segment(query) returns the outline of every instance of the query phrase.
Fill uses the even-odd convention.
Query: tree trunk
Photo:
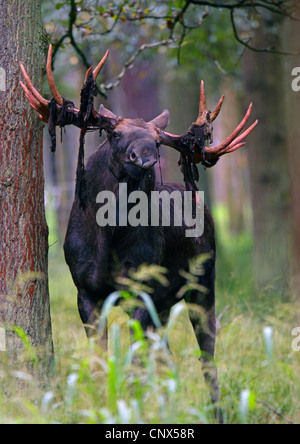
[[[291,243],[291,256],[292,286],[297,296],[299,296],[300,284],[300,196],[299,192],[300,188],[300,147],[299,143],[300,137],[299,117],[300,113],[300,91],[294,91],[292,87],[292,81],[296,78],[291,75],[294,68],[300,66],[300,56],[296,57],[285,57],[285,75],[286,117],[287,132],[286,136],[288,151],[288,156],[290,168],[291,188],[292,212]],[[294,37],[300,35],[300,22],[294,21],[286,20],[284,27],[284,45],[283,49],[288,52],[295,53],[300,53],[300,45],[299,38]],[[300,16],[300,6],[298,6],[298,16]]]
[[[214,203],[225,204],[228,209],[229,219],[229,224],[228,228],[232,236],[236,236],[247,230],[252,231],[252,225],[249,221],[249,210],[251,207],[251,201],[249,187],[249,167],[246,149],[240,149],[232,155],[222,157],[220,161],[215,167],[211,169],[213,190],[213,199]],[[225,96],[225,102],[222,110],[221,115],[214,126],[214,144],[219,143],[227,138],[228,136],[241,120],[243,116],[240,101],[240,97],[232,86],[234,81],[232,78],[224,78],[221,89]]]
[[[45,65],[45,51],[47,44],[44,31],[39,0],[0,0],[0,66],[6,70],[6,90],[0,93],[0,249],[0,327],[5,329],[7,354],[9,364],[19,363],[24,355],[24,345],[23,332],[27,335],[39,358],[39,373],[44,373],[51,367],[53,354],[48,285],[48,230],[45,217],[44,202],[44,184],[42,138],[42,126],[36,113],[30,109],[28,102],[19,84],[21,77],[19,61],[23,62],[37,89],[42,90],[43,69]]]
[[[272,285],[280,292],[286,288],[289,273],[288,266],[288,250],[290,227],[289,172],[288,168],[284,100],[283,96],[284,84],[283,56],[274,54],[258,53],[247,50],[243,61],[245,83],[246,87],[245,98],[248,105],[250,100],[254,103],[253,116],[259,119],[259,124],[249,139],[248,146],[253,213],[254,237],[254,262],[256,282],[260,288]],[[280,40],[282,33],[282,19],[273,20],[261,19],[260,28],[257,29],[254,37],[251,41],[251,45],[257,48],[272,46],[280,47]],[[277,30],[273,35],[275,25]]]

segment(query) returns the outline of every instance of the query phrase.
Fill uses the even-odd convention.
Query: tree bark
[[[293,53],[299,53],[297,57],[291,56],[285,57],[284,63],[285,75],[285,90],[286,122],[287,130],[286,137],[288,152],[288,157],[290,170],[291,186],[292,213],[291,240],[290,244],[291,252],[290,256],[292,281],[292,287],[297,297],[299,296],[300,284],[300,196],[299,192],[300,188],[300,147],[299,143],[300,137],[299,117],[300,113],[300,91],[294,91],[292,87],[292,81],[296,78],[292,76],[292,72],[295,67],[300,67],[300,46],[299,38],[294,37],[300,35],[300,23],[296,21],[286,20],[284,26],[284,40],[283,49],[288,52]],[[300,6],[298,6],[298,16],[300,16]]]
[[[213,199],[214,203],[225,204],[228,209],[229,219],[229,224],[228,228],[232,237],[242,233],[246,230],[252,231],[252,225],[248,215],[251,207],[251,202],[249,186],[249,168],[247,154],[246,150],[242,148],[231,155],[222,157],[215,167],[211,169],[213,189]],[[225,101],[221,113],[214,126],[214,145],[226,139],[232,131],[242,119],[244,110],[241,106],[240,96],[233,87],[234,78],[224,78],[220,89],[225,96]]]
[[[249,139],[248,144],[251,189],[253,210],[254,240],[254,263],[256,282],[259,288],[271,286],[279,291],[286,290],[289,274],[289,267],[288,250],[290,231],[290,185],[287,152],[284,100],[284,81],[283,56],[278,55],[253,52],[248,50],[245,55],[243,64],[246,89],[245,96],[246,102],[253,101],[254,107],[253,113],[254,117],[259,119],[259,124]],[[259,48],[269,46],[280,47],[281,42],[283,19],[260,18],[260,25],[251,41],[252,46]],[[278,31],[273,34],[275,25]]]
[[[25,333],[39,358],[39,372],[44,373],[49,370],[52,364],[53,353],[48,285],[48,230],[45,217],[44,200],[44,185],[42,135],[42,126],[36,113],[30,109],[28,102],[19,84],[21,77],[19,61],[23,62],[37,89],[42,90],[43,70],[45,63],[45,51],[47,44],[42,21],[40,0],[0,0],[0,65],[6,71],[6,90],[0,93],[0,252],[0,326],[5,329],[7,353],[9,364],[19,363],[24,354],[24,341],[20,337]]]

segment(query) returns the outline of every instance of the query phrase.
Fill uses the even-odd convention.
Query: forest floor
[[[146,339],[139,326],[131,323],[133,333],[130,339],[128,317],[118,309],[111,311],[109,317],[109,350],[106,356],[94,342],[88,342],[78,314],[76,302],[76,291],[59,245],[50,248],[50,291],[56,366],[54,377],[47,388],[40,388],[34,378],[26,373],[0,374],[4,388],[6,379],[10,379],[9,390],[0,391],[0,423],[108,423],[191,424],[215,422],[208,394],[197,357],[199,352],[188,318],[187,307],[181,304],[173,313],[171,323],[167,329],[152,333]],[[220,226],[218,230],[217,309],[219,320],[219,331],[217,340],[216,363],[219,373],[221,397],[220,405],[223,411],[225,422],[229,424],[241,423],[260,424],[300,423],[300,352],[292,349],[292,330],[297,326],[296,303],[285,295],[277,294],[275,281],[258,294],[255,290],[252,279],[251,260],[252,243],[250,235],[246,233],[232,237],[228,231]],[[165,337],[169,338],[171,354]]]

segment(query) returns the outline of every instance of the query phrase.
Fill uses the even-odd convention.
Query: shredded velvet
[[[84,159],[85,157],[85,153],[84,149],[85,141],[86,129],[82,129],[80,136],[80,144],[79,149],[77,169],[76,176],[76,187],[75,194],[79,201],[79,208],[86,212],[87,204],[87,193],[86,184],[85,163]]]
[[[85,137],[88,127],[88,123],[93,107],[93,98],[97,95],[96,84],[92,73],[91,73],[84,85],[81,92],[81,97],[80,114],[79,118],[82,119],[82,127],[80,137],[80,142],[78,160],[77,170],[76,177],[76,189],[75,194],[79,201],[79,208],[86,212],[87,204],[86,177],[85,176]]]
[[[88,123],[93,107],[93,99],[97,94],[96,85],[92,72],[84,85],[81,92],[81,99],[80,112],[78,118],[80,122],[81,131],[77,170],[76,175],[76,190],[75,194],[78,199],[80,209],[86,210],[87,206],[86,180],[85,175],[85,137],[88,127]],[[51,150],[54,154],[56,150],[56,124],[58,123],[61,129],[68,125],[72,124],[74,119],[74,103],[64,99],[62,107],[58,110],[56,101],[54,99],[49,103],[50,115],[48,127],[51,140]]]
[[[56,102],[53,98],[48,106],[49,106],[50,114],[48,125],[49,134],[51,139],[51,152],[54,153],[56,152],[56,132],[57,112],[57,106]]]

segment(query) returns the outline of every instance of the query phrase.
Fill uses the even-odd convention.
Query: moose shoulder
[[[108,56],[108,51],[95,70],[89,69],[82,89],[80,109],[75,108],[74,103],[64,100],[56,88],[51,68],[52,50],[50,45],[47,66],[49,85],[53,98],[51,102],[43,98],[34,87],[23,65],[20,66],[26,82],[21,84],[32,107],[39,113],[42,120],[48,123],[53,145],[55,149],[55,126],[75,125],[81,129],[81,133],[75,197],[64,246],[66,259],[78,292],[78,308],[88,335],[96,330],[90,327],[96,322],[103,303],[113,291],[116,273],[125,277],[130,269],[135,269],[142,264],[160,265],[167,268],[169,285],[165,287],[157,283],[152,283],[153,289],[152,299],[159,313],[168,312],[178,300],[177,294],[186,282],[181,271],[188,271],[190,261],[201,255],[208,255],[204,265],[204,272],[198,279],[199,289],[204,287],[205,291],[193,291],[189,296],[192,303],[201,306],[206,319],[190,316],[202,354],[203,372],[209,386],[213,404],[219,401],[217,373],[212,364],[214,357],[216,332],[215,295],[215,266],[216,254],[213,219],[207,207],[203,206],[204,227],[202,236],[186,237],[186,215],[178,217],[186,190],[192,193],[194,214],[201,203],[197,199],[197,162],[211,168],[225,154],[234,152],[245,144],[244,140],[256,126],[257,121],[242,133],[251,115],[252,104],[242,121],[227,139],[214,147],[206,146],[207,141],[212,142],[212,124],[219,114],[224,100],[223,96],[213,112],[207,111],[204,85],[201,81],[199,116],[184,135],[174,135],[164,131],[169,123],[169,112],[165,111],[149,123],[141,119],[129,119],[118,117],[101,105],[99,112],[94,109],[93,100],[96,80]],[[129,197],[142,192],[149,198],[154,191],[179,198],[179,205],[175,198],[170,199],[170,224],[163,224],[161,214],[158,223],[153,223],[153,206],[149,203],[145,209],[144,217],[149,224],[126,223],[131,209]],[[159,145],[167,145],[180,153],[180,163],[186,185],[170,184],[162,185],[156,181],[155,166],[159,159]],[[99,224],[96,217],[100,207],[98,197],[101,192],[114,196],[118,204],[114,208],[116,224]],[[105,130],[107,139],[92,156],[85,167],[83,158],[84,138],[86,131]],[[137,308],[133,317],[139,320],[144,330],[153,324],[146,309]],[[120,184],[126,185],[126,206],[120,192]],[[222,422],[222,413],[215,411]]]

